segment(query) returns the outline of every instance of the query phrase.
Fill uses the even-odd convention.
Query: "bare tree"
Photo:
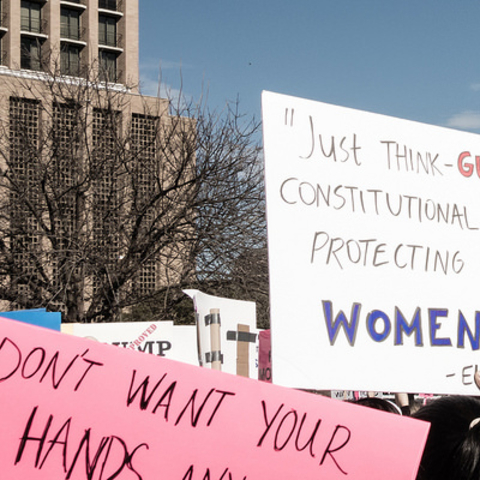
[[[140,97],[119,86],[86,78],[81,81],[51,73],[34,80],[21,78],[3,80],[0,116],[0,152],[1,166],[0,201],[0,299],[18,308],[46,307],[53,310],[61,309],[67,322],[112,321],[122,319],[174,319],[185,316],[183,288],[200,288],[207,292],[264,301],[268,296],[265,235],[263,176],[258,136],[258,123],[240,116],[236,104],[220,112],[210,111],[204,104],[191,101]]]

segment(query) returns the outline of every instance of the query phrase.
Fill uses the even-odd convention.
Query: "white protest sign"
[[[61,332],[83,337],[87,337],[102,342],[133,350],[137,350],[193,365],[198,365],[198,359],[196,335],[196,327],[192,325],[176,325],[171,321],[159,321],[155,322],[126,322],[85,324],[81,323],[65,323],[61,325]]]
[[[480,335],[480,299],[477,291],[480,280],[480,137],[476,135],[297,98],[263,92],[263,111],[271,296],[272,360],[277,384],[302,388],[479,394],[473,378],[477,370]]]
[[[237,360],[239,356],[239,349],[243,349],[246,355],[248,365],[244,365],[247,371],[244,376],[251,378],[258,378],[258,348],[259,342],[258,337],[259,331],[256,327],[256,302],[231,299],[209,295],[197,290],[184,290],[185,293],[193,299],[198,325],[199,349],[203,366],[211,368],[212,364],[217,358],[223,372],[234,374],[239,374],[239,365]],[[214,323],[218,318],[219,324],[219,347],[213,347],[211,335],[212,319]]]

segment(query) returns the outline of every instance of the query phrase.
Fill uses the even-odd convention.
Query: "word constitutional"
[[[420,223],[425,222],[455,226],[462,230],[478,230],[479,228],[473,221],[466,206],[419,196],[388,192],[377,188],[362,188],[350,185],[335,185],[316,183],[295,177],[289,177],[281,183],[279,193],[281,201],[289,205],[299,205],[317,208],[328,208],[339,211],[383,217],[413,220]]]

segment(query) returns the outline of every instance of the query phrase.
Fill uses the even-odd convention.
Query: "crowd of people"
[[[380,397],[366,397],[354,401],[355,403],[397,414],[408,415],[427,422],[431,424],[429,433],[417,476],[417,480],[480,480],[480,398],[463,396],[446,396],[435,399],[416,409],[412,395],[406,403],[404,398],[397,396],[395,402]]]

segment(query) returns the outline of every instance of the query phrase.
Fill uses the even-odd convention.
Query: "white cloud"
[[[142,62],[140,65],[140,82],[139,87],[141,94],[149,96],[159,96],[164,98],[168,98],[174,101],[178,100],[185,93],[170,86],[164,72],[170,71],[174,71],[177,77],[176,81],[181,84],[182,70],[186,66],[178,62],[162,61],[152,61]],[[187,66],[186,68],[191,68]]]
[[[141,71],[145,71],[154,72],[158,76],[162,72],[168,71],[172,71],[180,72],[184,69],[192,68],[191,66],[185,65],[180,62],[174,62],[166,60],[151,59],[147,59],[142,61],[139,67]]]
[[[475,83],[470,85],[470,89],[474,91],[480,91],[480,83]]]
[[[161,95],[161,89],[159,90],[159,81],[153,78],[146,75],[140,74],[140,82],[139,89],[142,95],[153,96]]]
[[[476,111],[465,111],[454,115],[447,120],[446,126],[466,130],[480,130],[480,112]]]

